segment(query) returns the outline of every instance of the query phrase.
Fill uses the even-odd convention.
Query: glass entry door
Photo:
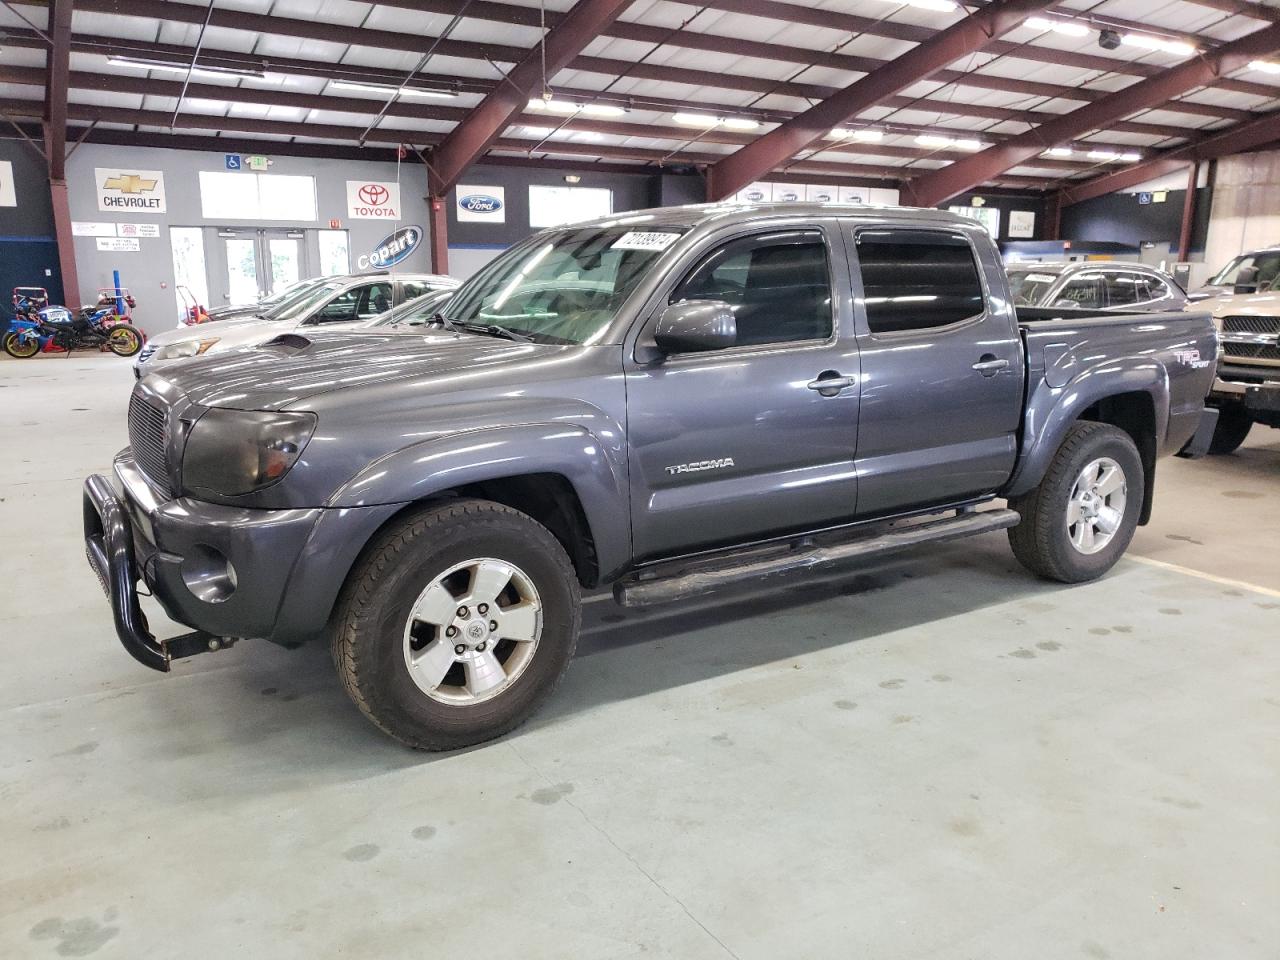
[[[210,289],[216,303],[251,304],[313,275],[307,262],[307,247],[302,230],[260,229],[218,229],[218,242],[214,249],[220,253],[220,263],[209,263]]]

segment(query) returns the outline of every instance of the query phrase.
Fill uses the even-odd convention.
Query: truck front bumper
[[[359,550],[394,507],[374,507],[344,510],[318,508],[269,510],[232,507],[184,498],[160,500],[126,451],[116,458],[112,477],[93,475],[84,484],[83,503],[86,555],[111,604],[116,633],[128,652],[147,667],[167,672],[172,660],[224,647],[242,638],[263,638],[292,645],[322,632],[333,602]],[[150,631],[139,602],[139,583],[145,584],[172,621],[192,627],[192,632],[168,639],[157,639]]]

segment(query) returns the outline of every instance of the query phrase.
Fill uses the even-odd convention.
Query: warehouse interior
[[[1188,957],[1274,958],[1280,950],[1280,655],[1280,295],[1280,5],[1239,0],[0,0],[0,396],[7,401],[0,478],[1,635],[11,665],[0,687],[0,794],[6,801],[0,956],[370,957],[481,951],[497,957]],[[875,310],[946,311],[956,261],[895,262],[872,291],[876,231],[970,247],[977,316],[883,335]],[[1113,500],[1102,477],[1128,455],[1097,446],[1060,527],[1093,568],[1029,540],[1059,462],[1091,433],[1116,432],[1137,466]],[[289,433],[260,447],[262,484],[229,492],[195,482],[196,439],[258,417]],[[476,693],[470,629],[516,630],[516,606],[533,610],[531,636],[491,642],[502,683]],[[750,301],[758,262],[771,269],[767,320],[817,305],[821,335],[771,336]],[[443,584],[455,606],[422,647],[420,610]],[[383,664],[416,678],[423,706],[394,707]],[[408,626],[361,602],[413,586]],[[421,649],[458,652],[428,690],[413,673]],[[270,630],[235,606],[280,581]],[[591,228],[609,251],[544,270]],[[600,272],[613,258],[646,266],[630,288]],[[209,477],[230,476],[242,445],[203,458]],[[491,562],[507,572],[486,613],[478,583]],[[998,442],[984,430],[996,385],[1006,391]],[[1111,503],[1123,530],[1076,535]],[[166,420],[148,455],[139,409]],[[418,584],[413,551],[446,558]],[[742,279],[716,266],[749,243]],[[812,452],[836,424],[847,452]],[[960,342],[967,388],[944,367]],[[380,494],[397,477],[418,494]]]

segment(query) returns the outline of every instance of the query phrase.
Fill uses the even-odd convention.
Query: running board
[[[1017,526],[1021,518],[1015,510],[998,509],[980,512],[962,512],[944,519],[907,525],[862,538],[820,545],[811,538],[801,539],[784,552],[761,556],[758,551],[736,559],[732,555],[691,570],[687,564],[683,569],[668,576],[654,575],[620,581],[614,585],[614,601],[625,607],[639,607],[697,597],[737,583],[760,580],[801,572],[815,571],[847,561],[884,555],[921,544],[947,541]]]

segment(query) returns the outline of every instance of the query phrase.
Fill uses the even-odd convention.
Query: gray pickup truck
[[[325,635],[351,699],[381,729],[416,748],[448,749],[484,741],[514,728],[551,692],[570,660],[579,634],[581,592],[609,585],[621,605],[654,604],[911,547],[1006,528],[1016,557],[1035,574],[1070,584],[1106,573],[1150,514],[1157,457],[1205,452],[1217,413],[1205,408],[1218,343],[1208,315],[1184,313],[1125,315],[1013,308],[997,248],[976,224],[939,211],[799,204],[663,208],[542,232],[509,249],[460,288],[441,317],[420,336],[286,334],[262,347],[199,359],[138,382],[128,408],[130,447],[117,456],[112,475],[88,478],[84,498],[87,555],[110,597],[118,637],[141,663],[166,671],[173,660],[254,637],[289,646]],[[139,581],[190,634],[154,638],[138,604]]]

